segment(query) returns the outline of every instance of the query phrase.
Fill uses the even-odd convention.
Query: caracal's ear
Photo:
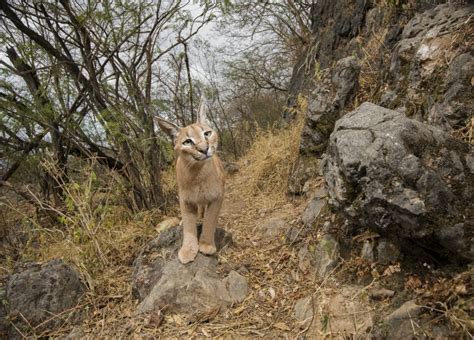
[[[175,138],[181,128],[178,126],[168,121],[158,117],[154,117],[155,122],[157,122],[161,129],[168,135],[173,139]]]
[[[207,112],[207,101],[204,94],[202,94],[201,98],[200,105],[197,118],[197,123],[207,125],[209,125],[206,114]]]

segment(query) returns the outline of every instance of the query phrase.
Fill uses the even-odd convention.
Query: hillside
[[[326,0],[311,2],[197,4],[190,11],[178,1],[168,4],[145,2],[142,8],[116,3],[111,6],[40,4],[1,3],[6,51],[0,93],[2,113],[0,142],[2,157],[0,196],[0,338],[238,338],[471,339],[474,332],[474,126],[472,89],[474,85],[473,20],[474,6],[467,1],[376,1]],[[220,137],[220,152],[226,173],[226,191],[216,236],[217,255],[198,254],[194,261],[183,266],[176,257],[184,237],[171,144],[152,122],[158,115],[184,127],[198,118],[196,99],[202,94],[209,98],[207,117]],[[231,31],[233,44],[212,51],[205,42],[193,40],[201,26],[219,19],[225,35]],[[198,52],[209,68],[191,64]],[[228,59],[238,43],[244,52]],[[191,67],[199,68],[206,77],[196,76]],[[255,47],[246,32],[254,30]],[[19,35],[29,44],[14,44]],[[212,64],[217,56],[224,64]]]

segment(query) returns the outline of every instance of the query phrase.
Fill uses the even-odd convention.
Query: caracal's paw
[[[207,255],[212,255],[216,253],[216,246],[211,244],[200,242],[199,245],[199,251],[204,254]]]
[[[189,246],[184,246],[179,250],[178,255],[179,260],[182,264],[186,264],[193,261],[195,258],[198,252],[199,248],[195,245]]]

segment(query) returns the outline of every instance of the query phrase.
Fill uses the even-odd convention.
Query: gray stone
[[[352,224],[368,226],[379,234],[400,241],[404,239],[415,239],[440,252],[446,251],[467,259],[474,259],[474,252],[472,248],[473,228],[468,227],[468,217],[472,215],[472,205],[468,204],[474,196],[474,175],[466,161],[474,154],[473,146],[458,140],[440,129],[406,118],[403,114],[369,103],[364,103],[360,107],[346,115],[338,121],[331,136],[324,162],[324,174],[331,204],[345,215]]]
[[[318,277],[323,278],[332,271],[340,260],[340,250],[339,244],[335,238],[331,235],[327,234],[322,237],[318,244],[316,248],[314,260],[315,264],[316,274]]]
[[[248,285],[247,281],[244,276],[243,276],[236,271],[231,271],[228,275],[223,281],[228,289],[232,302],[242,302],[248,294]]]
[[[413,324],[417,325],[418,324],[417,320],[422,311],[422,307],[418,305],[413,301],[408,301],[384,319],[381,326],[383,334],[388,339],[402,339],[411,337],[416,335],[414,333],[414,329]],[[415,332],[418,327],[416,326]]]
[[[323,208],[327,205],[327,199],[323,198],[314,197],[309,203],[305,209],[301,217],[302,222],[307,226],[311,226],[317,218],[321,212]]]
[[[297,322],[298,327],[303,328],[307,328],[311,324],[313,317],[313,300],[311,296],[307,296],[309,297],[304,297],[300,299],[295,303],[294,310],[293,314],[294,318]]]
[[[373,242],[369,240],[365,240],[361,252],[361,257],[370,262],[374,262],[375,261],[374,248],[374,242]]]
[[[293,226],[289,228],[285,234],[286,243],[293,244],[301,240],[306,233],[303,229],[305,229],[301,227],[297,227]]]
[[[193,262],[185,265],[181,264],[177,258],[177,253],[182,243],[182,227],[177,227],[166,230],[144,247],[141,253],[135,261],[132,281],[136,297],[142,300],[137,309],[138,314],[152,312],[164,308],[168,311],[196,314],[204,313],[226,307],[234,303],[240,302],[246,297],[248,290],[247,280],[242,275],[235,271],[231,271],[226,277],[221,277],[218,273],[218,262],[215,256],[206,256],[199,253]],[[218,251],[231,243],[232,236],[219,227],[216,231],[216,244]]]
[[[381,264],[387,265],[388,264],[394,263],[398,260],[400,255],[400,251],[398,247],[394,244],[388,240],[382,239],[383,240],[379,240],[377,247],[377,262]]]
[[[8,281],[6,292],[7,308],[7,312],[13,321],[18,328],[28,327],[42,325],[38,330],[57,327],[67,320],[72,321],[76,320],[79,315],[73,308],[78,304],[79,300],[86,290],[85,286],[81,281],[79,273],[70,266],[61,260],[57,259],[43,264],[35,263],[26,264],[21,270],[11,275]],[[28,320],[28,324],[25,324],[24,319]],[[22,317],[16,317],[21,313]],[[57,317],[52,318],[53,314]]]
[[[234,303],[242,301],[247,294],[248,286],[245,278],[233,270],[226,278],[222,279],[217,275],[217,262],[216,258],[198,254],[195,260],[189,264],[185,265],[181,264],[176,257],[172,260],[163,266],[162,273],[158,281],[153,286],[150,292],[140,304],[137,308],[137,314],[152,312],[166,307],[167,311],[173,312],[190,313],[195,313],[199,311],[207,311],[214,308],[224,308]]]
[[[324,74],[322,79],[315,85],[309,97],[310,99],[306,122],[302,132],[300,149],[303,154],[320,154],[323,152],[330,134],[334,126],[335,121],[342,115],[342,111],[357,88],[360,66],[355,58],[351,56],[339,60],[334,67],[332,75]]]
[[[170,260],[175,257],[182,243],[182,226],[178,226],[163,231],[154,239],[145,246],[135,260],[133,265],[134,267],[132,277],[132,294],[137,298],[142,299],[149,294],[153,285],[158,281],[162,274],[163,266]],[[217,228],[215,236],[216,246],[218,251],[229,245],[232,241],[232,235],[221,228]],[[200,234],[202,226],[198,224],[198,233]]]
[[[313,157],[302,156],[298,157],[290,175],[288,181],[288,193],[294,195],[300,195],[305,194],[307,190],[304,185],[309,182],[307,181],[317,175],[316,170],[319,160]]]
[[[339,108],[344,107],[349,100],[353,94],[358,85],[358,81],[360,70],[360,66],[357,59],[353,56],[349,56],[339,60],[336,64],[332,76],[332,82],[334,86],[336,93],[334,100],[335,105]]]
[[[340,249],[339,244],[335,238],[331,234],[327,234],[322,237],[316,245],[317,246],[305,244],[302,245],[298,252],[298,266],[301,272],[305,274],[309,274],[312,278],[322,279],[334,269],[340,260]]]

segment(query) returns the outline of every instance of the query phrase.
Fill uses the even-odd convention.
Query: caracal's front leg
[[[199,250],[197,234],[197,228],[196,224],[197,220],[197,207],[186,203],[182,201],[180,205],[182,214],[183,226],[183,243],[181,248],[178,253],[178,257],[181,263],[184,264],[188,263],[194,260]]]
[[[223,199],[219,197],[219,199],[209,204],[205,210],[204,215],[203,227],[202,232],[200,236],[199,243],[199,251],[204,254],[209,255],[215,254],[216,250],[215,241],[215,231],[217,226],[219,213],[220,211]]]

